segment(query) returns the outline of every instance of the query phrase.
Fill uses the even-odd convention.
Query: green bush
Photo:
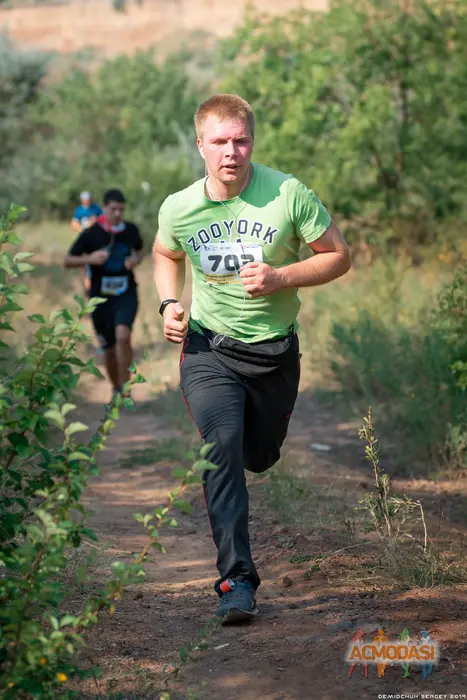
[[[371,403],[376,408],[381,425],[396,447],[403,462],[414,471],[421,466],[426,471],[440,466],[455,467],[467,467],[467,432],[464,427],[467,416],[465,385],[466,336],[465,331],[467,285],[465,271],[461,270],[442,290],[437,298],[435,310],[431,310],[429,300],[417,319],[406,320],[400,314],[384,315],[376,303],[368,308],[358,309],[352,319],[334,324],[333,331],[335,357],[332,367],[346,397],[360,408]],[[389,304],[397,308],[397,299],[389,299]]]
[[[452,363],[451,368],[454,373],[457,385],[463,389],[467,389],[467,263],[464,263],[456,274],[452,283],[445,286],[440,294],[437,308],[432,321],[433,325],[442,335],[452,352]]]
[[[139,52],[130,57],[123,56],[103,62],[94,74],[77,69],[58,81],[51,81],[40,91],[40,99],[29,111],[29,127],[34,136],[9,159],[9,166],[4,174],[0,197],[4,202],[21,197],[29,201],[29,215],[34,218],[69,218],[81,190],[90,188],[98,200],[106,189],[117,186],[124,190],[129,202],[128,215],[154,232],[159,206],[168,194],[189,184],[200,173],[199,157],[196,152],[192,122],[198,94],[188,76],[182,56],[172,56],[159,66],[152,52]],[[187,138],[188,129],[193,131],[193,138]]]
[[[68,612],[64,572],[73,553],[84,543],[98,539],[86,523],[87,513],[80,501],[90,475],[97,474],[96,456],[103,447],[119,416],[120,406],[133,407],[131,399],[117,398],[106,410],[104,418],[96,432],[81,442],[76,437],[87,430],[87,425],[70,418],[76,406],[68,401],[84,371],[101,376],[91,359],[86,363],[78,357],[77,350],[88,338],[81,328],[81,321],[101,299],[95,299],[87,304],[77,296],[78,311],[75,315],[67,309],[52,311],[48,319],[35,314],[27,319],[38,328],[24,354],[13,359],[7,339],[17,322],[22,324],[20,298],[29,291],[20,277],[31,270],[29,253],[14,251],[20,241],[13,232],[12,225],[23,210],[12,206],[8,215],[0,220],[0,327],[3,332],[0,349],[0,457],[0,699],[9,700],[81,697],[64,685],[69,678],[85,678],[95,670],[81,667],[78,653],[84,644],[83,633],[96,622],[101,611],[113,612],[115,600],[120,598],[125,585],[144,577],[142,563],[152,545],[164,552],[159,536],[159,527],[178,524],[170,515],[172,506],[189,513],[191,504],[182,498],[183,488],[201,482],[201,472],[214,467],[205,458],[212,445],[203,445],[200,460],[192,453],[193,467],[175,469],[173,475],[180,484],[168,496],[167,503],[146,514],[134,514],[147,532],[147,544],[130,564],[119,561],[112,564],[113,576],[99,592],[84,600],[79,611]],[[131,382],[145,381],[137,373]]]
[[[19,50],[13,44],[5,35],[0,34],[0,142],[2,146],[0,153],[0,168],[9,162],[13,155],[21,145],[24,138],[29,133],[29,125],[27,119],[28,106],[32,104],[37,97],[41,82],[47,71],[48,57],[38,52]]]
[[[114,568],[115,576],[99,595],[89,600],[78,614],[68,614],[61,609],[66,594],[59,574],[66,568],[68,551],[79,547],[83,539],[95,539],[94,533],[86,526],[84,509],[79,502],[90,474],[96,473],[95,458],[115,424],[119,410],[116,406],[111,409],[107,418],[88,442],[80,443],[76,436],[88,427],[69,418],[76,406],[68,402],[82,372],[100,373],[91,360],[85,363],[76,356],[77,347],[88,338],[79,324],[95,303],[86,306],[80,299],[80,307],[76,316],[66,309],[52,312],[48,320],[38,315],[28,318],[37,328],[33,340],[22,357],[17,357],[14,366],[8,365],[8,344],[2,341],[1,348],[7,366],[0,369],[0,451],[1,471],[0,504],[0,698],[53,698],[61,687],[60,697],[68,697],[62,686],[69,677],[86,675],[87,671],[79,670],[74,656],[83,643],[80,633],[96,621],[98,612],[103,609],[111,610],[114,598],[120,594],[123,584],[143,574],[140,564],[128,567],[117,563]],[[14,323],[22,309],[18,301],[29,290],[19,279],[33,267],[27,261],[31,254],[11,252],[11,248],[20,242],[12,231],[12,223],[22,210],[12,207],[8,216],[2,219],[0,230],[0,309],[1,327],[4,332],[14,332]]]
[[[294,173],[315,189],[333,213],[348,220],[347,235],[353,242],[394,242],[405,247],[435,239],[442,220],[444,241],[448,222],[452,233],[458,230],[460,217],[465,224],[465,186],[467,171],[467,147],[463,135],[467,112],[462,86],[467,82],[467,65],[464,54],[467,31],[467,0],[446,3],[418,0],[406,6],[398,0],[331,0],[328,13],[297,10],[282,17],[268,18],[250,12],[243,25],[223,43],[222,60],[223,87],[227,90],[237,92],[251,102],[258,118],[256,158],[284,171]]]

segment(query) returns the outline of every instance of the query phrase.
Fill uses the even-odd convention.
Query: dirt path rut
[[[286,449],[287,459],[294,461],[294,473],[282,470],[282,477],[250,480],[252,546],[262,580],[258,598],[260,614],[253,624],[232,626],[215,630],[208,641],[208,649],[197,652],[169,684],[170,699],[197,698],[208,700],[337,700],[376,698],[386,694],[411,694],[434,693],[433,697],[467,697],[466,635],[467,631],[467,596],[465,587],[404,591],[392,587],[383,590],[371,580],[361,580],[371,545],[350,539],[342,518],[371,485],[371,475],[363,460],[355,425],[341,423],[334,418],[332,409],[317,405],[302,392],[293,419]],[[213,617],[217,599],[211,588],[216,577],[215,553],[201,493],[195,491],[193,515],[177,517],[180,526],[163,534],[167,555],[157,555],[146,565],[146,582],[129,587],[114,616],[103,619],[89,637],[90,652],[104,673],[99,683],[100,697],[155,700],[164,686],[163,666],[170,665],[180,648],[190,644]],[[137,411],[125,412],[100,461],[100,476],[93,479],[87,493],[87,505],[95,512],[92,521],[101,539],[110,545],[105,557],[127,559],[145,545],[144,533],[131,514],[147,511],[162,501],[174,482],[170,474],[173,466],[168,461],[122,468],[122,459],[135,449],[167,436],[182,440],[182,433],[165,422],[163,414],[155,414],[144,387],[137,387]],[[362,626],[370,639],[379,625],[393,639],[407,626],[412,635],[427,627],[442,648],[442,660],[425,682],[419,668],[411,667],[410,677],[403,680],[401,667],[388,667],[383,678],[377,679],[376,667],[370,667],[367,679],[358,667],[348,680],[344,653],[354,631]],[[95,425],[102,414],[102,384],[96,384],[89,397],[87,421]],[[326,453],[312,448],[313,440],[331,447]],[[316,564],[314,557],[347,548]],[[304,493],[300,474],[306,474],[311,490]],[[442,485],[438,484],[431,494],[434,503]],[[105,560],[95,578],[107,572]],[[422,487],[405,481],[406,490]],[[99,697],[91,685],[87,697]]]

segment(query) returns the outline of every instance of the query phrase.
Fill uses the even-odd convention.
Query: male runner
[[[101,207],[97,203],[93,202],[91,193],[87,191],[83,191],[80,195],[80,205],[75,208],[72,219],[70,223],[71,227],[75,232],[79,233],[90,226],[96,221],[98,216],[102,213]]]
[[[255,120],[250,105],[237,95],[215,95],[201,105],[195,115],[198,150],[206,162],[207,177],[168,197],[160,209],[158,233],[154,244],[155,282],[160,299],[166,340],[183,344],[181,359],[181,385],[186,404],[204,440],[215,444],[208,457],[218,468],[205,473],[205,495],[214,538],[218,551],[217,564],[220,576],[214,587],[221,600],[216,614],[226,622],[251,618],[257,612],[255,594],[260,582],[250,551],[248,527],[248,495],[244,469],[260,474],[277,462],[297,395],[300,369],[296,319],[300,305],[296,289],[326,283],[346,273],[350,267],[350,255],[340,232],[315,194],[294,177],[251,162]],[[188,254],[193,269],[193,290],[190,320],[179,301],[184,283],[185,258]],[[315,252],[314,257],[299,262],[299,247],[302,240]]]
[[[124,220],[125,198],[120,190],[115,189],[105,192],[103,203],[103,213],[93,225],[82,232],[74,242],[65,258],[64,265],[69,268],[89,265],[91,270],[91,282],[90,297],[104,297],[106,302],[98,305],[92,315],[93,324],[104,351],[104,362],[114,393],[122,391],[123,384],[129,379],[129,369],[132,359],[131,332],[138,308],[137,288],[133,270],[141,261],[143,256],[143,243],[137,226]]]
[[[75,208],[70,224],[73,231],[80,233],[97,221],[98,216],[102,214],[101,208],[97,203],[93,202],[91,193],[87,190],[80,193],[80,205]],[[81,276],[83,280],[83,285],[87,294],[89,294],[91,288],[90,271],[89,267],[84,267],[81,272]]]

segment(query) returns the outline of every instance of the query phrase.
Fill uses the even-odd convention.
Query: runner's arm
[[[70,225],[73,231],[80,233],[82,229],[79,219],[73,218],[70,223]]]
[[[321,236],[307,245],[316,253],[312,258],[280,268],[274,268],[265,263],[253,262],[243,267],[240,273],[245,289],[252,298],[266,296],[284,288],[291,287],[299,288],[324,284],[343,275],[350,269],[351,263],[350,254],[346,244],[337,226],[332,222]]]
[[[104,264],[109,257],[109,252],[103,249],[97,250],[90,254],[75,255],[67,254],[64,260],[64,267],[67,268],[83,267],[87,265],[99,266]]]
[[[306,260],[286,266],[276,271],[280,273],[281,283],[281,288],[315,286],[327,283],[347,273],[351,266],[350,252],[342,235],[335,223],[332,220],[330,225],[320,237],[308,245],[316,255]]]
[[[141,263],[144,256],[144,250],[135,250],[131,255],[126,258],[124,264],[126,269],[130,270],[132,269]]]
[[[168,248],[156,237],[153,248],[154,268],[154,279],[156,287],[160,300],[171,299],[180,299],[185,283],[185,251],[173,251]]]

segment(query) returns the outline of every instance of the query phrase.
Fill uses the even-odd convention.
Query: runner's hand
[[[182,343],[188,332],[188,322],[185,318],[185,311],[180,303],[171,303],[165,308],[163,316],[164,322],[164,335],[167,340],[173,343]]]
[[[131,255],[125,259],[124,264],[125,269],[130,270],[131,270],[138,265],[139,260],[138,259],[135,255]]]
[[[281,288],[281,276],[280,271],[263,262],[250,262],[241,269],[240,274],[245,289],[251,298],[256,298],[269,295]]]
[[[109,256],[109,252],[103,249],[92,252],[89,256],[89,264],[97,266],[104,265],[107,260],[108,260]]]

